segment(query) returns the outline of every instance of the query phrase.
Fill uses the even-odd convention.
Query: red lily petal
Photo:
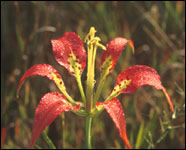
[[[124,93],[132,93],[136,92],[137,88],[138,88],[145,85],[149,85],[153,86],[157,89],[160,90],[160,88],[164,92],[168,102],[172,111],[174,111],[174,110],[170,97],[166,91],[166,90],[162,85],[160,79],[160,77],[156,71],[152,68],[147,66],[141,65],[136,65],[128,68],[118,75],[117,80],[117,82],[114,88],[116,91],[116,89],[118,90],[123,81],[129,80],[131,81],[129,85],[126,86],[126,88],[120,90],[119,92]]]
[[[44,129],[48,126],[54,121],[57,116],[66,111],[70,111],[71,110],[75,111],[79,109],[80,109],[80,105],[74,106],[73,106],[66,100],[65,96],[57,92],[50,92],[52,93],[48,93],[43,96],[36,110],[34,122],[32,132],[31,148],[34,144],[37,139]]]
[[[128,40],[124,38],[118,37],[111,41],[107,44],[106,49],[103,53],[101,60],[101,70],[103,70],[108,67],[109,68],[109,72],[108,73],[114,68],[119,57],[122,51],[125,47],[128,42],[131,47],[132,47],[132,48],[134,52],[134,46],[132,41],[130,40]],[[109,66],[106,66],[107,65]]]
[[[60,38],[56,40],[51,40],[54,55],[58,63],[63,66],[68,70],[70,74],[75,74],[75,70],[78,70],[80,74],[82,73],[86,65],[86,52],[84,48],[82,40],[79,37],[79,36],[72,32],[66,32],[63,37]]]
[[[118,85],[124,80],[131,80],[131,82],[126,88],[121,91],[123,93],[132,93],[136,92],[137,88],[144,85],[149,85],[153,86],[158,89],[158,90],[163,88],[163,86],[161,84],[160,77],[157,72],[153,69],[147,66],[141,65],[136,65],[131,67],[130,67],[126,69],[126,70],[119,74],[117,78],[117,82],[116,85]]]
[[[129,149],[131,149],[127,135],[126,129],[126,125],[124,113],[121,105],[118,99],[116,98],[112,98],[111,100],[104,102],[98,102],[97,101],[96,106],[103,105],[103,106],[114,122],[116,127],[118,128],[120,135],[120,136],[123,140],[128,148]]]
[[[54,69],[51,65],[45,64],[38,64],[33,66],[29,69],[28,69],[22,77],[18,85],[17,90],[17,96],[18,94],[20,87],[25,79],[30,76],[39,75],[48,77],[51,81],[52,79],[60,89],[65,91],[65,87],[62,79],[57,70]]]

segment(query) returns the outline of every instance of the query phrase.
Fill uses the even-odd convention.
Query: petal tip
[[[132,40],[128,40],[128,42],[132,49],[133,55],[135,53],[134,44]]]
[[[174,107],[172,103],[171,99],[165,88],[162,88],[163,91],[165,95],[169,105],[172,112],[174,112]]]

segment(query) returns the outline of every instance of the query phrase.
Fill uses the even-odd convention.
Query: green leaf
[[[50,149],[56,149],[56,148],[52,141],[51,140],[48,136],[46,132],[46,130],[44,130],[42,134],[43,136],[43,137],[49,146]]]
[[[144,135],[143,137],[144,133],[144,122],[142,122],[140,126],[140,129],[139,129],[137,138],[136,143],[136,149],[139,149],[142,143],[143,143]]]
[[[156,144],[158,144],[165,138],[168,133],[168,130],[164,130],[166,131],[164,132],[163,133],[156,142]]]

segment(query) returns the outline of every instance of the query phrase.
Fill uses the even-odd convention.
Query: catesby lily
[[[87,57],[82,40],[75,33],[71,32],[66,32],[63,37],[56,40],[51,40],[54,55],[58,63],[67,69],[71,75],[75,76],[79,87],[82,100],[82,102],[77,102],[70,96],[66,90],[65,85],[58,71],[54,69],[51,65],[45,64],[39,64],[34,66],[27,70],[23,76],[20,81],[17,90],[18,94],[20,87],[25,79],[30,76],[38,75],[46,77],[53,81],[60,90],[62,94],[55,92],[48,93],[42,97],[39,104],[36,109],[34,122],[32,131],[31,148],[37,139],[44,129],[54,121],[57,116],[66,111],[72,111],[77,114],[83,116],[88,116],[93,117],[100,113],[104,108],[110,116],[114,122],[119,131],[121,137],[125,143],[128,148],[131,148],[129,141],[127,137],[126,126],[124,114],[121,103],[119,101],[116,97],[121,93],[133,93],[140,87],[146,85],[150,85],[154,87],[159,90],[163,90],[166,97],[171,110],[174,111],[174,109],[170,98],[165,88],[161,85],[160,77],[157,72],[153,69],[147,66],[141,65],[136,65],[128,68],[118,75],[116,84],[112,92],[104,102],[98,102],[101,91],[107,76],[112,70],[115,66],[118,59],[122,51],[125,47],[128,42],[134,51],[133,41],[120,37],[116,38],[108,43],[106,47],[99,43],[101,38],[95,36],[96,30],[92,27],[89,33],[85,38],[85,42],[87,42],[88,54],[88,62],[86,88],[86,95],[84,92],[81,81],[81,75],[86,65]],[[98,47],[102,48],[104,51],[101,60],[101,70],[100,81],[98,85],[97,89],[94,94],[94,69],[95,65],[96,51]]]

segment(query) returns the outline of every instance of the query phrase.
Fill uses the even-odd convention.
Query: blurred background
[[[31,137],[32,126],[34,118],[35,110],[42,96],[48,92],[59,91],[53,82],[47,79],[39,76],[31,77],[25,81],[20,91],[19,98],[16,98],[16,88],[22,76],[28,68],[36,64],[49,64],[55,67],[61,75],[65,83],[68,93],[77,100],[80,99],[80,94],[74,77],[69,75],[67,70],[59,65],[54,58],[50,40],[59,38],[66,32],[75,32],[83,39],[88,32],[90,27],[94,26],[97,31],[96,35],[102,38],[101,43],[105,45],[111,40],[116,37],[123,37],[133,40],[135,48],[135,54],[132,54],[130,47],[128,45],[120,56],[115,68],[108,77],[100,99],[102,101],[110,94],[116,82],[117,75],[129,66],[136,65],[146,65],[152,67],[160,74],[162,83],[166,88],[176,109],[176,113],[172,115],[163,92],[149,86],[140,87],[135,94],[122,94],[117,98],[121,101],[125,114],[127,126],[127,132],[130,143],[133,148],[167,148],[178,149],[185,148],[185,1],[157,2],[120,2],[116,1],[104,2],[28,2],[15,2],[1,2],[1,148],[29,148]],[[85,122],[84,118],[77,116],[71,112],[66,112],[64,116],[64,121],[60,115],[50,126],[48,130],[48,135],[54,143],[57,148],[84,148],[85,140]],[[120,137],[118,132],[108,114],[104,111],[101,115],[93,120],[92,131],[92,142],[93,148],[124,148],[125,145]],[[99,81],[100,66],[102,50],[98,49],[96,61],[96,86]],[[36,144],[43,148],[48,148],[41,134],[36,143]],[[86,68],[82,75],[83,85],[85,89],[86,73]],[[65,123],[62,127],[63,120]]]

